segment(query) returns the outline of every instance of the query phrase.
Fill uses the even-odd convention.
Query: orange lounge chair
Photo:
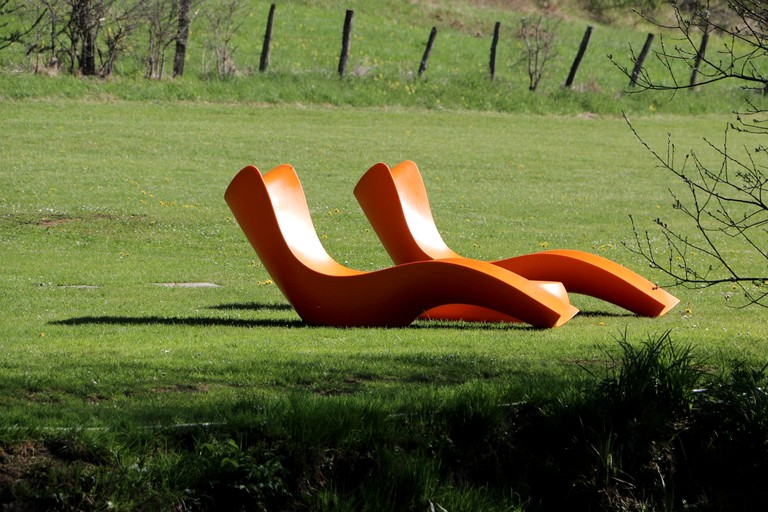
[[[365,173],[354,190],[355,196],[390,256],[396,264],[417,261],[436,260],[461,257],[445,244],[435,225],[423,180],[416,164],[406,160],[391,169],[383,163],[376,164]],[[652,317],[664,315],[680,301],[675,297],[629,269],[600,256],[576,250],[549,250],[492,262],[496,266],[504,268],[531,280],[549,280],[561,282],[567,291],[592,296],[617,305],[639,315]]]
[[[553,327],[562,325],[578,312],[575,307],[538,285],[509,271],[487,263],[463,258],[409,263],[371,272],[358,271],[343,266],[329,256],[318,238],[312,222],[304,193],[295,170],[289,165],[281,165],[263,176],[256,167],[249,166],[239,171],[226,190],[225,199],[246,236],[276,284],[304,321],[311,324],[338,326],[405,326],[430,309],[444,305],[463,304],[493,311],[510,319],[516,318],[537,327]]]

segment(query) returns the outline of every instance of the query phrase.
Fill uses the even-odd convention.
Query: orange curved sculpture
[[[383,244],[395,263],[461,257],[447,246],[440,235],[434,221],[423,180],[416,164],[406,160],[391,169],[383,163],[376,164],[368,170],[355,187],[355,196]],[[567,291],[588,295],[613,303],[638,315],[653,317],[664,315],[679,302],[677,298],[636,273],[608,259],[589,253],[573,250],[550,250],[496,261],[491,263],[532,280],[549,280],[561,282]]]
[[[514,273],[488,263],[463,258],[408,263],[370,272],[359,271],[343,266],[329,256],[318,238],[312,222],[304,193],[295,170],[289,165],[280,165],[263,176],[256,167],[248,166],[238,173],[227,188],[225,198],[237,221],[275,283],[305,323],[334,326],[405,326],[430,309],[457,304],[490,311],[509,319],[516,318],[537,327],[553,327],[562,325],[579,311],[572,305],[538,285]]]

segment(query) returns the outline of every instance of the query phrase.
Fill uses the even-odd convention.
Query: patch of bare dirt
[[[65,217],[60,217],[58,218],[44,218],[39,221],[37,225],[44,227],[49,227],[62,224],[65,224],[72,221],[73,219]]]
[[[208,390],[208,386],[203,385],[191,384],[175,384],[168,386],[162,386],[154,388],[154,391],[158,393],[194,393],[205,392]]]
[[[17,445],[0,449],[0,510],[6,511],[21,510],[16,502],[15,487],[25,480],[29,479],[57,463],[58,459],[53,455],[47,447],[40,443],[34,442],[28,442]]]

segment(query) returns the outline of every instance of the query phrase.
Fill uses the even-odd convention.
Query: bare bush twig
[[[521,25],[517,36],[523,41],[525,49],[522,60],[526,60],[529,79],[529,90],[535,91],[541,81],[546,64],[555,56],[554,47],[559,21],[540,16],[529,18],[525,17],[521,19]]]
[[[694,229],[693,235],[658,218],[654,222],[661,229],[662,241],[657,240],[647,231],[642,232],[631,218],[635,244],[626,244],[631,251],[644,257],[652,267],[659,269],[678,284],[700,287],[728,284],[745,295],[747,305],[756,304],[768,307],[768,274],[754,273],[755,262],[768,262],[768,176],[764,162],[768,156],[768,149],[762,145],[745,152],[747,156],[737,158],[728,145],[729,132],[734,128],[726,127],[722,144],[718,145],[704,140],[718,161],[716,167],[705,161],[695,152],[691,151],[680,161],[676,160],[676,151],[670,137],[665,153],[660,153],[649,145],[625,116],[628,124],[633,133],[654,158],[658,166],[671,174],[684,184],[685,196],[670,189],[673,207]]]

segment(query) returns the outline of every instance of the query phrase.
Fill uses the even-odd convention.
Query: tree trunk
[[[175,54],[174,58],[173,73],[174,77],[183,75],[188,39],[190,24],[190,18],[191,0],[180,0],[179,8],[178,27],[178,31],[176,39]]]
[[[71,22],[73,27],[72,32],[74,36],[72,41],[79,41],[81,45],[78,51],[73,48],[78,53],[77,60],[78,64],[77,68],[80,73],[85,76],[92,76],[96,74],[96,45],[95,28],[91,19],[91,10],[92,6],[90,0],[78,0],[72,4],[72,17]]]

